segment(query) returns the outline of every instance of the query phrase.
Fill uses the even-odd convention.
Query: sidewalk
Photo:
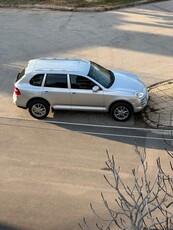
[[[150,127],[157,128],[173,129],[173,79],[160,83],[158,83],[149,87],[150,100],[149,101],[148,105],[144,111],[142,112],[142,116],[144,120]]]

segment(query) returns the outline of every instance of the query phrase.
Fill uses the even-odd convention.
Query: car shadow
[[[0,223],[0,230],[25,230],[17,227],[14,227],[14,226],[2,223]]]
[[[86,135],[90,135],[110,140],[124,143],[132,145],[136,145],[145,148],[158,149],[163,150],[168,149],[166,150],[172,151],[173,149],[172,145],[173,137],[171,130],[165,131],[167,130],[152,129],[148,128],[144,122],[142,118],[141,113],[134,114],[128,121],[122,122],[115,121],[108,113],[103,113],[95,112],[97,113],[89,112],[67,111],[55,111],[52,118],[48,117],[45,121],[50,122],[57,126],[69,131],[79,132]]]

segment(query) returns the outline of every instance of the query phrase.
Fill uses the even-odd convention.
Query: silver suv
[[[110,112],[115,120],[122,121],[129,119],[132,113],[141,111],[147,104],[148,100],[148,92],[146,87],[142,81],[135,75],[130,73],[118,71],[111,71],[89,60],[77,59],[44,58],[43,58],[28,61],[28,65],[18,74],[18,76],[14,85],[13,102],[19,107],[29,109],[29,112],[34,118],[41,119],[45,118],[48,114],[51,108],[54,110],[62,109],[63,110],[74,110],[91,111]]]

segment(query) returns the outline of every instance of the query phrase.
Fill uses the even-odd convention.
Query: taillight
[[[21,95],[21,94],[18,88],[14,86],[14,91],[17,96]]]

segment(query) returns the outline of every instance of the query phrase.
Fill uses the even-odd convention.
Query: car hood
[[[132,92],[139,92],[143,91],[144,85],[139,78],[135,75],[131,73],[125,72],[115,70],[111,72],[113,72],[115,76],[115,80],[113,84],[110,88],[112,90],[120,90]]]

